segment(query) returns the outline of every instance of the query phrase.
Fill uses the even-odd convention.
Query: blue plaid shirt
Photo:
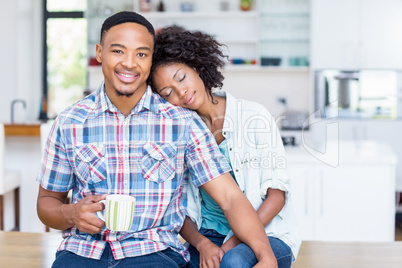
[[[135,214],[131,230],[127,232],[113,232],[104,228],[100,233],[93,235],[80,232],[76,227],[63,231],[64,238],[58,250],[67,250],[88,258],[100,259],[106,244],[110,243],[115,259],[138,256],[157,252],[169,247],[182,255],[188,261],[188,253],[177,237],[186,215],[186,184],[189,177],[197,187],[230,170],[230,166],[220,152],[211,133],[196,113],[170,104],[148,88],[140,101],[127,117],[116,108],[107,97],[102,83],[100,89],[62,112],[55,121],[49,135],[37,180],[44,188],[51,191],[66,192],[73,189],[73,204],[89,195],[102,194],[127,194],[136,197]]]

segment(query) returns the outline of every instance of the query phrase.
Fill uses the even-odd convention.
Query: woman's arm
[[[277,214],[281,211],[285,204],[285,193],[281,190],[268,188],[266,198],[259,208],[258,207],[257,213],[261,221],[264,226],[268,225]],[[226,252],[230,249],[233,248],[242,242],[234,235],[229,239],[222,245],[222,249]]]
[[[213,243],[207,238],[198,232],[198,229],[196,225],[190,218],[186,216],[183,226],[180,232],[180,234],[184,239],[198,250],[200,254],[200,267],[219,267],[220,261],[224,254],[223,250],[219,247]]]
[[[224,213],[228,221],[231,228],[238,238],[249,246],[253,251],[258,261],[257,267],[261,266],[266,267],[277,267],[277,262],[270,245],[261,221],[256,212],[250,203],[234,181],[230,174],[226,173],[201,186],[220,207]]]

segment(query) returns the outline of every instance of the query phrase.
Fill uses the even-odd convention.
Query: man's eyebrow
[[[174,79],[179,71],[182,69],[180,67],[174,74],[172,78]],[[158,91],[160,92],[158,93],[161,93],[163,90],[167,88],[168,87],[164,87]]]
[[[125,48],[127,47],[123,45],[118,43],[114,43],[116,44],[111,44],[110,47],[116,47]],[[146,50],[151,51],[151,48],[147,47],[139,47],[135,49],[138,50]]]
[[[146,50],[151,51],[151,48],[149,47],[139,47],[135,50]]]
[[[121,44],[115,43],[116,44],[111,44],[110,47],[116,47],[127,48],[125,46]]]

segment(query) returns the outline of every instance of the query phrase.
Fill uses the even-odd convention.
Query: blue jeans
[[[247,244],[242,243],[237,246],[226,252],[221,262],[220,267],[223,268],[245,268],[252,267],[258,262],[252,250],[246,245]],[[283,242],[279,239],[272,237],[268,237],[271,247],[276,258],[278,263],[278,268],[290,268],[292,261],[292,253],[290,247]],[[226,236],[220,234],[214,230],[209,230],[201,228],[199,232],[206,237],[212,241],[217,246],[221,247]],[[187,267],[192,268],[199,268],[199,253],[196,248],[190,245],[189,250],[191,257],[191,259]]]
[[[174,268],[185,267],[186,263],[182,256],[178,253],[169,248],[162,251],[146,255],[135,257],[130,257],[119,260],[115,260],[114,258],[109,244],[107,244],[100,260],[92,259],[80,256],[65,250],[56,252],[56,259],[51,267],[56,268],[60,268],[83,267],[87,268],[120,267],[162,268]]]

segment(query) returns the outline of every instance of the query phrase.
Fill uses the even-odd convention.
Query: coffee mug
[[[97,212],[98,217],[104,221],[108,229],[114,231],[126,231],[130,230],[133,222],[135,201],[134,197],[128,195],[116,194],[110,194],[106,196],[106,200],[99,201],[105,205],[105,210]]]

